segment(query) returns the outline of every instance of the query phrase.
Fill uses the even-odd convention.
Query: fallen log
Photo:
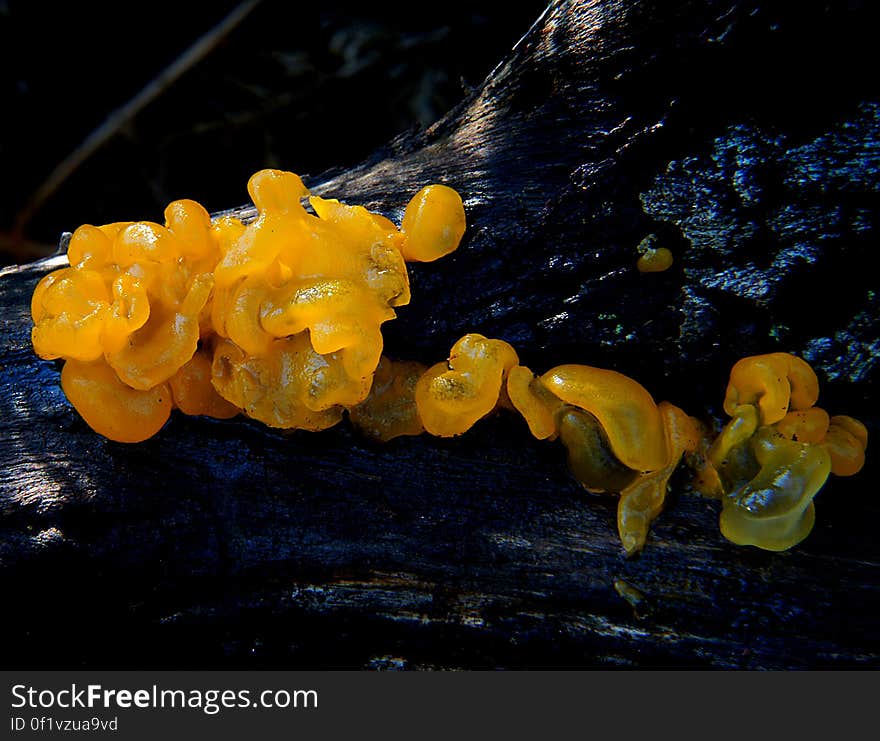
[[[0,633],[4,666],[349,667],[696,666],[758,668],[877,665],[880,654],[880,546],[875,535],[877,470],[873,463],[852,480],[831,480],[817,500],[818,522],[812,535],[792,552],[776,554],[732,546],[718,534],[718,506],[688,491],[686,472],[673,479],[673,494],[640,557],[625,560],[614,528],[615,499],[587,494],[568,476],[561,447],[534,441],[520,422],[498,415],[457,439],[406,438],[375,446],[345,424],[325,432],[282,434],[245,420],[225,422],[175,416],[157,437],[136,446],[109,442],[91,432],[64,399],[56,365],[36,358],[30,346],[29,294],[59,259],[0,272],[0,591],[5,597]],[[818,371],[826,408],[878,422],[872,391],[878,372],[877,292],[869,258],[879,232],[880,90],[865,73],[874,11],[865,2],[838,9],[735,0],[661,2],[554,2],[483,85],[434,127],[405,135],[353,170],[327,173],[307,184],[314,190],[400,218],[401,205],[426,182],[447,182],[464,195],[470,227],[459,252],[437,263],[412,268],[413,300],[385,330],[387,354],[434,363],[466,331],[506,339],[536,371],[567,361],[607,367],[632,375],[652,392],[709,421],[719,414],[728,369],[743,354],[784,350],[804,355]],[[647,236],[673,251],[676,263],[663,274],[639,274],[637,245]]]

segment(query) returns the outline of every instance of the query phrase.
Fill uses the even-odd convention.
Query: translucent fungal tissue
[[[631,555],[641,550],[647,539],[650,523],[662,510],[670,477],[685,453],[696,451],[700,437],[700,426],[679,408],[666,402],[656,404],[647,390],[634,380],[618,372],[581,365],[557,366],[538,378],[526,367],[516,367],[509,372],[507,390],[511,403],[522,414],[534,436],[540,439],[560,438],[568,453],[569,465],[576,479],[589,491],[619,493],[617,525],[620,538],[626,552]]]
[[[370,437],[381,442],[386,442],[397,437],[421,434],[425,429],[417,410],[415,399],[416,384],[428,368],[422,364],[414,361],[405,362],[395,361],[383,356],[376,370],[369,395],[364,401],[349,410],[349,416],[353,424]]]
[[[490,339],[478,334],[467,334],[453,345],[448,361],[433,365],[419,380],[415,389],[415,400],[419,415],[426,429],[430,434],[443,437],[449,437],[463,433],[496,407],[507,372],[518,363],[517,354],[509,344],[503,341]]]
[[[810,365],[795,356],[783,352],[742,358],[732,369],[724,403],[725,412],[732,417],[709,448],[705,470],[700,478],[700,487],[705,494],[722,499],[720,525],[722,534],[734,543],[775,551],[785,550],[799,543],[811,532],[815,519],[814,498],[830,474],[852,475],[862,468],[868,433],[858,420],[844,416],[831,417],[822,409],[814,406],[819,394],[818,380]]]

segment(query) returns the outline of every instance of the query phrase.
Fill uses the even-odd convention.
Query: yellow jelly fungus
[[[524,366],[516,366],[509,371],[507,382],[507,395],[513,406],[525,419],[533,436],[539,440],[555,438],[558,434],[557,418],[564,403],[547,390],[530,369]]]
[[[415,362],[397,362],[383,356],[375,372],[370,393],[364,401],[349,410],[349,416],[353,424],[373,439],[385,442],[397,437],[421,434],[424,430],[415,402],[415,390],[418,380],[428,368],[422,364]]]
[[[284,261],[295,270],[294,261],[307,250],[312,239],[312,231],[307,228],[309,217],[300,200],[309,194],[300,178],[293,173],[271,170],[264,170],[253,174],[248,183],[248,192],[259,214],[257,219],[240,231],[226,223],[225,228],[214,231],[220,242],[221,259],[215,270],[216,286],[226,289],[239,279],[268,270],[276,258]]]
[[[815,518],[812,500],[829,474],[852,475],[863,466],[868,431],[857,419],[829,415],[817,406],[818,380],[807,362],[783,352],[744,358],[733,366],[723,406],[732,418],[711,444],[695,420],[665,401],[658,405],[639,383],[617,372],[579,365],[561,365],[538,377],[520,363],[514,349],[506,342],[468,333],[453,345],[448,361],[430,367],[384,358],[381,325],[411,300],[406,261],[432,261],[456,249],[466,226],[461,197],[445,185],[429,185],[408,203],[400,230],[382,215],[310,194],[298,175],[265,169],[251,177],[247,187],[259,214],[249,224],[229,215],[214,220],[193,200],[174,201],[165,211],[165,225],[145,221],[81,227],[72,235],[68,252],[70,266],[43,277],[31,298],[33,348],[41,358],[65,360],[60,382],[71,403],[95,431],[117,442],[141,442],[159,431],[175,406],[186,414],[228,418],[241,412],[274,428],[321,430],[338,423],[345,413],[367,435],[382,441],[426,431],[442,438],[461,434],[494,409],[518,410],[537,439],[562,439],[575,477],[589,490],[619,492],[618,531],[628,555],[642,549],[651,523],[663,506],[670,477],[685,454],[698,470],[697,490],[722,499],[721,531],[731,541],[772,550],[786,550],[807,536]],[[639,270],[662,270],[672,263],[667,250],[644,247]]]
[[[222,398],[215,389],[212,382],[212,357],[210,352],[205,349],[200,349],[193,356],[169,381],[175,407],[188,415],[202,415],[220,419],[226,419],[236,416],[241,410]]]
[[[416,386],[415,395],[418,412],[424,426],[429,433],[436,436],[449,437],[465,432],[477,421],[495,409],[507,372],[518,364],[518,357],[512,347],[504,341],[490,339],[478,334],[468,334],[461,338],[452,348],[448,362],[435,364],[420,378]]]
[[[699,445],[701,432],[697,423],[679,408],[667,402],[661,402],[658,406],[663,421],[668,457],[666,464],[658,470],[640,475],[621,491],[617,513],[618,533],[627,555],[632,555],[642,549],[646,542],[651,522],[660,514],[665,503],[669,479],[679,464],[683,455],[695,451]]]
[[[827,433],[821,442],[831,457],[831,470],[835,475],[846,476],[855,474],[863,467],[865,460],[865,450],[867,446],[867,430],[862,423],[851,417],[840,415],[831,418]]]
[[[250,224],[227,215],[213,222],[204,207],[191,200],[174,201],[165,211],[165,224],[144,221],[80,227],[71,238],[68,255],[71,267],[49,274],[37,285],[31,301],[34,349],[41,357],[79,362],[67,375],[78,380],[76,405],[93,428],[114,439],[130,441],[133,436],[111,419],[127,399],[143,417],[143,391],[187,413],[226,418],[241,411],[276,427],[319,430],[338,422],[344,411],[366,400],[383,348],[381,325],[411,299],[405,259],[433,260],[456,249],[464,231],[464,213],[459,196],[447,186],[428,186],[413,197],[405,212],[405,233],[383,216],[333,200],[311,196],[297,174],[267,169],[251,177],[247,187],[259,214]],[[94,394],[95,403],[86,403],[86,393]],[[392,429],[406,428],[402,419]]]
[[[110,292],[101,274],[93,270],[68,268],[47,276],[37,285],[32,303],[32,314],[35,324],[32,333],[32,340],[35,350],[40,357],[47,359],[63,357],[84,361],[98,360],[103,354],[101,338],[110,303]]]
[[[315,214],[306,211],[301,200],[309,194],[296,175],[267,169],[252,176],[248,187],[260,216],[241,229],[226,220],[215,228],[222,256],[215,272],[216,286],[211,313],[212,328],[250,356],[268,359],[259,367],[272,368],[271,356],[279,351],[278,340],[303,335],[307,339],[295,345],[306,355],[301,360],[312,364],[309,374],[295,374],[287,381],[301,386],[287,389],[286,394],[315,413],[337,406],[353,407],[366,399],[383,347],[381,324],[395,317],[394,308],[409,303],[409,279],[400,246],[406,240],[391,222],[358,206],[349,206],[330,199],[308,198]],[[304,423],[308,429],[326,426],[326,419]],[[280,415],[292,426],[298,415]],[[244,404],[247,413],[262,407]],[[238,404],[243,397],[236,393],[231,401]],[[290,343],[281,355],[289,358]],[[232,393],[225,384],[220,394]],[[282,425],[277,417],[269,424]]]
[[[205,269],[213,269],[219,257],[219,251],[216,239],[211,235],[212,226],[210,216],[202,206],[193,200],[183,199],[170,203],[164,212],[167,228],[177,237],[179,254],[182,258],[195,264],[203,260]]]
[[[71,266],[81,269],[89,269],[100,270],[112,261],[112,240],[104,230],[90,225],[83,225],[73,234],[68,245],[68,259]]]
[[[773,424],[783,419],[790,409],[795,411],[808,409],[816,403],[819,391],[818,380],[812,368],[802,359],[787,353],[773,353],[744,358],[737,362],[732,369],[724,403],[724,411],[731,417],[737,405],[754,404],[759,408],[761,425]]]
[[[569,405],[564,405],[558,417],[559,436],[568,453],[568,461],[571,472],[581,485],[589,491],[596,493],[621,491],[638,476],[638,472],[622,464],[613,453],[607,436],[602,426],[595,416],[588,412]]]
[[[638,382],[617,372],[580,365],[563,365],[552,369],[540,377],[541,384],[555,396],[566,403],[584,410],[596,417],[608,438],[612,451],[621,463],[636,471],[651,471],[663,468],[668,458],[662,417],[650,394]]]
[[[250,355],[229,340],[221,341],[215,350],[212,368],[212,381],[219,394],[234,406],[241,409],[249,416],[275,428],[292,428],[316,431],[331,427],[342,418],[342,408],[333,404],[325,392],[334,390],[340,380],[338,366],[334,368],[311,348],[306,335],[300,334],[293,337],[275,340],[270,351],[263,355]]]
[[[636,267],[640,272],[645,273],[662,272],[668,269],[673,263],[673,256],[669,249],[663,247],[655,249],[648,249],[638,258]]]
[[[135,390],[120,381],[111,367],[103,359],[87,363],[72,359],[66,362],[62,370],[61,379],[62,389],[73,406],[92,429],[110,439],[121,442],[134,443],[144,441],[158,432],[168,419],[172,406],[172,394],[167,384],[162,383],[148,390]]]
[[[464,208],[460,197],[456,191],[446,186],[437,184],[428,186],[419,191],[407,206],[403,219],[401,229],[404,235],[401,251],[407,261],[433,261],[455,250],[463,235],[466,227]]]
[[[587,489],[594,492],[621,492],[618,510],[618,529],[626,552],[630,555],[643,548],[651,522],[663,508],[669,479],[685,454],[696,451],[704,437],[699,424],[678,408],[666,402],[656,405],[646,390],[634,381],[618,373],[584,366],[569,365],[556,368],[537,379],[528,368],[517,366],[509,371],[507,387],[511,403],[525,418],[533,435],[541,440],[559,436],[568,453],[569,466],[576,479]]]
[[[799,442],[816,443],[821,442],[825,437],[829,427],[830,419],[826,411],[818,407],[812,408],[800,411],[789,411],[783,419],[773,425],[774,429],[788,439],[793,439]]]
[[[815,510],[812,499],[824,484],[831,469],[830,456],[823,446],[787,440],[769,427],[762,427],[751,441],[751,449],[760,468],[754,478],[723,497],[720,524],[722,534],[733,543],[740,545],[754,545],[766,550],[777,551],[787,550],[805,538],[812,529],[815,518]]]
[[[115,353],[122,350],[131,335],[145,325],[150,315],[150,303],[146,289],[138,279],[126,272],[115,279],[112,285],[112,300],[109,313],[106,317],[102,333],[101,342],[105,354]]]
[[[842,428],[851,434],[861,445],[863,449],[867,447],[868,441],[868,432],[866,426],[857,419],[844,415],[836,415],[830,419],[830,424]]]
[[[817,376],[806,362],[785,352],[745,358],[734,364],[725,400],[725,411],[733,417],[710,447],[698,485],[703,493],[722,498],[721,532],[734,543],[752,545],[772,551],[789,549],[808,535],[815,519],[813,500],[830,473],[849,476],[863,466],[867,432],[861,423],[850,417],[831,417],[815,404],[819,392]]]
[[[209,297],[213,284],[213,277],[209,274],[203,274],[196,277],[188,287],[187,292],[178,305],[168,308],[160,302],[154,304],[148,321],[143,327],[131,334],[121,349],[106,355],[108,361],[123,381],[131,387],[146,390],[171,378],[194,355],[199,339],[199,316]]]

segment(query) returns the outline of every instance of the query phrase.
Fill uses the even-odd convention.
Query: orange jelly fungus
[[[32,296],[32,343],[40,358],[67,360],[61,381],[70,401],[94,430],[119,442],[139,442],[157,433],[174,405],[185,413],[227,418],[241,412],[276,427],[318,430],[329,426],[367,399],[383,348],[381,324],[395,317],[395,309],[411,300],[405,260],[434,260],[456,249],[465,229],[465,214],[456,191],[441,185],[429,186],[417,193],[405,210],[403,231],[381,215],[310,194],[296,174],[277,170],[261,170],[250,179],[248,189],[259,216],[247,224],[231,216],[212,221],[206,210],[192,200],[175,201],[165,210],[165,223],[122,222],[99,227],[84,225],[73,234],[68,251],[69,267],[45,276]]]
[[[112,368],[103,359],[87,362],[71,359],[66,362],[61,372],[61,385],[67,397],[83,418],[96,432],[110,439],[122,442],[135,443],[148,439],[158,432],[168,419],[172,408],[172,393],[167,383],[161,383],[148,390],[134,389],[122,382]]]
[[[663,422],[667,453],[666,463],[658,470],[642,474],[620,492],[617,514],[618,533],[627,556],[640,551],[647,539],[650,524],[661,512],[665,503],[669,480],[685,454],[695,452],[700,442],[701,431],[696,421],[677,407],[667,402],[661,402],[658,406]]]
[[[623,464],[636,471],[653,471],[665,466],[668,456],[663,419],[651,395],[636,381],[618,372],[580,365],[564,365],[551,369],[541,377],[541,385],[563,402],[586,411],[596,417],[607,435],[612,451]]]
[[[753,545],[766,550],[781,551],[796,545],[810,533],[815,519],[814,498],[824,484],[829,474],[852,475],[862,468],[868,433],[859,421],[845,416],[831,417],[822,409],[814,406],[819,396],[818,378],[805,361],[785,352],[744,358],[733,366],[723,408],[732,418],[709,448],[699,482],[700,489],[708,495],[719,497],[722,503],[720,522],[722,534],[737,545]]]
[[[463,433],[496,407],[507,372],[519,363],[517,354],[509,344],[500,340],[488,339],[478,334],[467,334],[453,345],[448,361],[434,365],[419,379],[415,389],[415,400],[419,415],[426,430],[432,435],[449,437]]]
[[[402,222],[401,230],[406,238],[402,246],[402,254],[407,261],[433,261],[455,250],[465,231],[465,216],[461,198],[455,190],[446,186],[436,184],[425,187],[415,195],[408,206]]]
[[[733,365],[723,407],[731,419],[712,442],[698,422],[668,402],[657,404],[644,386],[618,372],[574,364],[560,365],[536,377],[506,341],[468,333],[454,344],[446,361],[430,366],[384,358],[381,325],[411,300],[406,261],[432,262],[456,249],[466,228],[461,197],[445,185],[431,185],[417,192],[406,208],[401,227],[363,208],[311,195],[296,174],[264,169],[247,183],[258,217],[248,223],[227,215],[214,220],[193,200],[174,201],[165,211],[165,223],[127,222],[78,228],[67,250],[70,266],[43,277],[32,294],[33,346],[40,358],[65,360],[60,384],[71,403],[93,430],[114,441],[136,443],[158,433],[175,407],[186,414],[226,419],[241,413],[276,428],[318,431],[337,424],[345,414],[367,436],[380,441],[422,433],[451,438],[500,408],[520,413],[535,438],[562,441],[573,476],[589,491],[619,493],[617,527],[626,554],[634,554],[645,545],[650,525],[664,507],[669,481],[682,460],[696,470],[695,489],[721,501],[720,530],[730,541],[776,551],[790,548],[808,535],[815,519],[813,500],[829,474],[852,475],[864,466],[867,431],[857,419],[829,415],[817,406],[818,377],[806,362],[786,352],[747,357]],[[660,248],[642,256],[639,269],[658,270],[672,261]]]
[[[649,234],[640,243],[637,248],[640,255],[637,261],[636,266],[639,272],[645,273],[662,272],[668,269],[673,264],[673,256],[670,250],[664,247],[656,247],[659,238],[654,234]]]
[[[702,434],[697,423],[678,408],[666,402],[657,405],[646,389],[632,379],[617,372],[581,365],[562,365],[536,378],[528,368],[517,366],[508,373],[507,390],[512,404],[524,417],[533,435],[539,439],[560,437],[568,452],[569,465],[575,477],[589,491],[619,493],[618,530],[625,550],[629,556],[640,550],[646,542],[650,523],[662,510],[669,480],[684,454],[697,449]]]
[[[867,431],[864,425],[853,417],[841,416],[832,417],[826,434],[822,442],[830,456],[831,464],[831,472],[836,475],[845,476],[852,475],[861,470],[865,461],[865,450],[867,446]]]
[[[515,366],[508,372],[507,387],[508,397],[513,406],[525,419],[533,436],[539,440],[554,439],[558,434],[558,430],[556,418],[564,403],[550,392],[536,376],[526,366]]]
[[[724,403],[724,411],[732,416],[737,405],[745,404],[756,405],[759,412],[761,424],[768,425],[782,420],[790,410],[797,411],[809,409],[817,402],[819,391],[818,380],[814,371],[805,361],[791,354],[780,352],[743,358],[735,364],[731,372]]]
[[[664,247],[654,249],[650,249],[646,251],[638,258],[636,266],[639,271],[643,273],[662,272],[670,268],[673,263],[673,256],[670,250]]]

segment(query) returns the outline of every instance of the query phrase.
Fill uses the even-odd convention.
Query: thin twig
[[[244,0],[216,25],[203,35],[124,105],[111,113],[105,121],[88,135],[79,146],[58,165],[35,191],[17,216],[12,233],[19,236],[33,216],[64,182],[68,177],[144,108],[186,72],[210,53],[223,38],[227,35],[259,4],[260,0]]]

